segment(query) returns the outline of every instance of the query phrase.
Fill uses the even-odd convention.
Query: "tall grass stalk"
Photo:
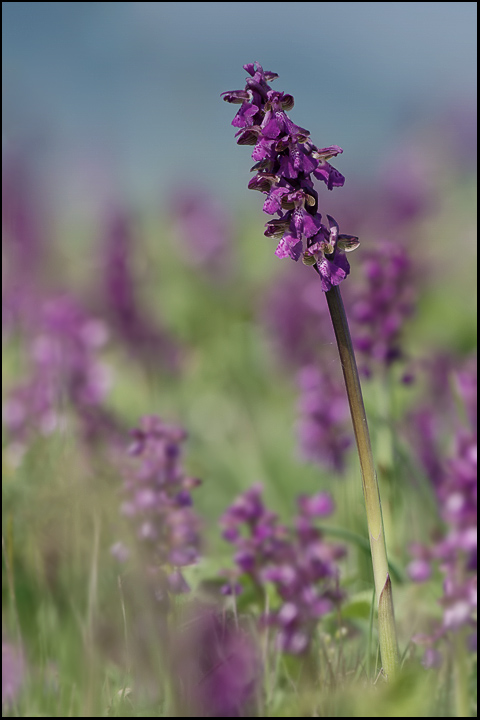
[[[465,631],[460,631],[455,634],[453,643],[454,647],[454,654],[453,658],[454,666],[454,683],[455,717],[471,717],[470,707],[469,688],[469,672],[467,659],[466,640],[466,635]]]
[[[2,549],[7,576],[8,590],[9,598],[12,611],[15,622],[15,626],[16,640],[18,648],[22,648],[22,640],[18,610],[15,589],[15,585],[13,567],[13,521],[10,514],[7,519],[6,527],[7,533],[7,542],[2,533]]]
[[[398,647],[394,613],[393,598],[386,547],[380,496],[363,398],[356,361],[347,319],[339,287],[335,286],[325,293],[338,347],[346,388],[360,463],[367,518],[375,587],[375,592],[378,615],[380,650],[383,670],[387,678],[392,678],[398,667]]]

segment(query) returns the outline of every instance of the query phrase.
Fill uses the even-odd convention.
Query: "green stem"
[[[398,649],[393,604],[393,600],[386,548],[380,497],[365,409],[355,356],[346,315],[338,285],[325,293],[333,325],[342,366],[360,463],[368,526],[378,613],[380,649],[384,673],[388,677],[393,676],[398,666]]]

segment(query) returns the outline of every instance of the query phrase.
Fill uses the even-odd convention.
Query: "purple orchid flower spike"
[[[359,246],[357,236],[341,234],[338,224],[334,218],[319,211],[319,196],[314,184],[315,179],[324,182],[329,190],[343,186],[345,179],[328,161],[342,152],[340,147],[333,145],[319,149],[311,141],[309,131],[293,123],[287,114],[294,104],[293,96],[273,91],[269,84],[277,75],[263,70],[262,66],[257,62],[243,66],[249,75],[244,90],[222,93],[227,102],[241,105],[232,124],[240,129],[236,132],[237,144],[253,146],[252,158],[256,161],[251,171],[257,173],[248,186],[267,196],[263,210],[274,217],[266,223],[265,235],[279,240],[274,254],[281,258],[287,257],[313,267],[321,280],[321,287],[325,295],[336,338],[358,450],[369,530],[379,621],[379,636],[383,668],[386,676],[394,675],[398,666],[398,654],[391,582],[389,574],[380,498],[364,405],[353,346],[339,285],[348,276],[350,269],[346,254]],[[278,617],[290,630],[296,626],[296,610],[288,601]],[[301,636],[289,631],[286,646],[290,643],[300,652],[304,641]]]
[[[329,190],[343,186],[345,179],[328,161],[344,151],[335,145],[320,149],[311,142],[309,131],[293,123],[286,112],[293,108],[294,100],[291,95],[271,90],[269,83],[278,75],[265,71],[258,62],[244,65],[249,75],[244,90],[226,92],[222,94],[225,101],[241,105],[231,124],[239,129],[236,135],[238,144],[254,146],[252,157],[256,162],[252,169],[256,174],[247,186],[267,195],[263,208],[265,213],[277,216],[266,224],[265,236],[279,239],[275,254],[280,258],[289,257],[297,262],[302,256],[305,264],[314,266],[322,280],[322,289],[326,292],[344,280],[349,273],[349,264],[344,254],[358,247],[358,238],[339,234],[338,223],[328,216],[328,225],[324,224],[318,208],[318,195],[314,187],[314,179],[322,180]]]

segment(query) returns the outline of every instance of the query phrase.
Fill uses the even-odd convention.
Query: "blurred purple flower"
[[[458,370],[459,358],[447,353],[437,352],[430,357],[411,362],[411,366],[418,388],[424,387],[424,398],[406,415],[405,431],[407,444],[411,447],[423,472],[431,483],[436,487],[443,481],[445,470],[445,440],[451,433],[451,420],[456,414],[457,407],[452,390],[452,382],[461,374]],[[457,379],[458,393],[468,413],[476,415],[476,395],[468,390],[469,378],[475,377],[474,364],[464,380]],[[462,383],[466,383],[465,389],[470,399],[463,398]],[[468,362],[464,370],[468,369]],[[476,389],[476,380],[473,385]]]
[[[301,394],[298,408],[300,415],[297,425],[300,451],[302,456],[307,460],[311,461],[342,474],[345,468],[345,460],[348,449],[353,445],[349,421],[350,417],[348,404],[343,384],[340,378],[336,381],[332,374],[323,372],[320,368],[311,365],[303,368],[300,372],[298,378]]]
[[[110,324],[124,342],[129,352],[148,365],[163,364],[171,368],[175,367],[178,357],[178,350],[166,332],[149,320],[144,309],[139,306],[137,295],[137,284],[132,267],[135,248],[135,240],[132,220],[125,210],[117,209],[109,215],[103,246],[103,280],[102,284],[103,296],[101,300]]]
[[[442,656],[438,651],[431,647],[426,649],[423,659],[422,664],[426,669],[437,668],[441,666],[442,662]]]
[[[430,579],[432,572],[430,559],[430,555],[428,552],[426,557],[421,557],[422,553],[422,547],[411,545],[410,552],[421,555],[407,565],[407,573],[412,581],[420,583]]]
[[[442,150],[445,154],[445,146],[448,150],[448,162],[453,165],[459,174],[464,174],[468,172],[476,173],[477,165],[478,123],[478,112],[476,103],[472,97],[467,103],[454,103],[446,111],[441,121],[443,127]]]
[[[476,430],[477,426],[477,406],[478,402],[477,385],[477,358],[473,357],[467,362],[464,367],[456,372],[454,378],[457,392],[464,407],[467,425]]]
[[[86,439],[93,440],[107,430],[116,431],[116,424],[114,419],[103,406],[110,384],[109,372],[98,356],[108,337],[107,329],[104,323],[92,317],[70,295],[63,295],[45,301],[38,310],[38,324],[28,341],[30,376],[25,382],[13,388],[8,394],[3,410],[3,418],[11,442],[24,447],[31,436],[37,433],[48,435],[59,429],[65,424],[69,408],[74,410],[81,423]]]
[[[4,709],[16,701],[25,678],[25,664],[21,650],[16,646],[9,642],[2,640],[2,705]]]
[[[401,335],[406,320],[411,317],[415,309],[416,295],[414,288],[413,266],[405,248],[393,243],[385,241],[377,244],[374,250],[364,253],[362,260],[363,284],[356,286],[352,293],[351,306],[352,334],[356,351],[359,355],[361,368],[365,375],[371,375],[374,365],[387,366],[402,358]]]
[[[262,670],[258,650],[250,632],[212,607],[194,603],[184,614],[182,625],[173,636],[172,676],[178,707],[182,717],[247,717],[255,714],[261,684]]]
[[[286,364],[295,368],[314,362],[327,351],[326,338],[330,337],[334,341],[333,330],[327,306],[322,297],[322,291],[317,278],[305,268],[293,268],[288,264],[286,272],[274,281],[263,297],[261,307],[262,319],[275,344],[275,359],[279,358]]]
[[[431,177],[432,167],[428,154],[422,146],[417,147],[412,144],[403,146],[388,157],[380,173],[376,199],[376,209],[372,208],[374,213],[382,215],[376,220],[384,232],[392,233],[397,227],[402,228],[405,224],[420,218],[432,210],[432,186]]]
[[[322,216],[318,209],[318,194],[314,187],[314,179],[323,180],[329,190],[343,186],[344,178],[328,161],[344,151],[337,146],[318,149],[309,139],[310,132],[294,124],[285,112],[294,106],[293,96],[272,90],[269,83],[277,77],[275,73],[265,72],[258,62],[243,65],[249,76],[244,90],[226,92],[222,94],[227,102],[242,105],[231,124],[240,129],[236,134],[238,144],[255,146],[251,157],[257,162],[251,169],[257,173],[249,183],[249,188],[260,191],[267,196],[263,208],[265,213],[279,216],[267,222],[265,236],[279,239],[275,253],[279,258],[289,257],[296,261],[302,256],[305,264],[314,265],[322,280],[322,288],[325,292],[337,285],[349,274],[349,264],[344,253],[358,247],[357,238],[340,234],[337,222],[327,214],[328,225],[322,222]]]
[[[443,526],[431,546],[413,545],[410,550],[414,559],[409,567],[409,574],[414,581],[423,582],[429,578],[428,568],[437,565],[444,577],[443,594],[439,601],[444,610],[442,623],[432,636],[435,641],[449,631],[457,631],[463,626],[475,628],[477,568],[477,442],[476,417],[472,411],[476,404],[476,365],[468,364],[457,375],[460,390],[466,410],[463,421],[457,423],[453,447],[449,456],[440,456],[440,443],[437,438],[437,447],[441,460],[434,468],[434,474],[429,476],[434,486],[439,516]],[[429,435],[428,442],[433,443]]]
[[[182,187],[173,196],[169,208],[170,217],[173,223],[173,232],[181,255],[186,261],[194,266],[202,268],[210,275],[216,279],[221,278],[228,268],[229,257],[228,252],[232,235],[232,223],[221,203],[206,192],[193,187],[189,189]]]
[[[34,180],[33,168],[26,150],[21,152],[5,152],[2,162],[2,236],[4,245],[10,249],[14,260],[16,270],[21,273],[24,278],[28,277],[32,281],[33,277],[37,272],[39,261],[43,251],[45,223],[40,201],[40,187]]]
[[[183,428],[167,425],[158,416],[146,416],[141,419],[139,427],[131,432],[132,441],[128,451],[131,460],[124,469],[125,477],[123,491],[125,500],[122,505],[122,513],[130,519],[147,566],[154,574],[158,568],[165,570],[165,577],[160,573],[160,596],[166,591],[175,593],[188,591],[188,587],[179,568],[195,563],[199,557],[200,543],[200,521],[192,506],[191,490],[199,484],[200,480],[186,476],[181,464],[181,444],[187,439]],[[117,559],[124,561],[128,555],[128,548],[121,543],[116,543],[111,551]]]
[[[222,536],[236,548],[235,558],[239,581],[244,574],[252,579],[257,588],[262,589],[267,582],[274,585],[281,605],[264,618],[264,622],[276,628],[278,648],[290,654],[301,654],[309,650],[314,630],[320,618],[332,610],[343,599],[338,584],[339,573],[336,561],[344,555],[344,548],[324,542],[321,531],[315,526],[315,519],[332,514],[333,502],[328,494],[320,493],[311,497],[303,496],[298,499],[298,514],[291,529],[279,523],[277,516],[265,508],[261,495],[263,490],[260,485],[255,485],[235,500],[221,518]]]
[[[40,195],[41,186],[36,179],[30,152],[23,150],[8,150],[3,154],[2,167],[2,330],[4,335],[14,329],[26,330],[36,320],[43,262],[46,249],[45,237],[46,229],[45,207]]]
[[[438,414],[429,407],[420,407],[409,414],[409,418],[408,433],[411,438],[411,444],[412,448],[417,455],[421,466],[424,472],[434,487],[438,487],[441,483],[444,477],[444,459],[440,450],[438,420]]]

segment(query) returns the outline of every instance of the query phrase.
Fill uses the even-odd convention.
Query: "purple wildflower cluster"
[[[305,459],[319,464],[339,473],[344,472],[346,455],[353,441],[350,429],[350,419],[349,408],[344,387],[340,381],[335,379],[334,375],[325,372],[316,366],[311,365],[303,367],[298,376],[301,393],[299,404],[300,417],[297,426],[300,450],[302,455]]]
[[[158,577],[159,585],[158,596],[163,598],[165,591],[176,593],[189,591],[188,586],[180,569],[196,562],[199,556],[200,542],[200,521],[192,507],[191,490],[200,484],[200,480],[185,475],[181,462],[181,444],[186,440],[186,433],[182,428],[165,424],[158,416],[147,416],[142,418],[138,427],[132,431],[132,442],[128,450],[131,460],[126,472],[124,487],[125,500],[122,505],[122,511],[132,522],[137,538],[143,551],[148,573],[153,577]],[[112,552],[120,561],[128,558],[128,550],[121,542],[112,547]]]
[[[338,584],[339,573],[336,561],[344,555],[344,548],[326,543],[315,523],[316,518],[329,516],[333,511],[333,502],[328,494],[322,493],[312,496],[301,496],[298,500],[298,514],[295,519],[293,530],[281,524],[276,514],[268,510],[263,503],[261,485],[257,484],[238,497],[220,519],[224,539],[233,544],[237,550],[234,557],[237,568],[237,578],[247,574],[259,589],[267,583],[272,583],[280,599],[280,608],[264,618],[265,622],[275,627],[278,631],[277,640],[280,650],[293,654],[301,654],[308,651],[312,638],[313,631],[319,619],[332,610],[342,597]],[[234,583],[225,586],[224,591],[228,594],[238,589]]]
[[[402,358],[401,334],[405,321],[414,313],[416,294],[414,288],[414,276],[412,263],[405,248],[396,243],[386,241],[377,244],[374,251],[368,251],[363,255],[362,266],[363,283],[354,290],[351,305],[351,317],[354,328],[353,336],[355,348],[361,359],[363,372],[368,376],[372,371],[372,363],[387,366]]]
[[[431,636],[417,638],[429,645],[427,656],[433,662],[439,658],[432,648],[433,643],[450,631],[456,632],[463,627],[473,629],[475,625],[477,571],[477,446],[476,403],[477,391],[476,368],[466,368],[457,374],[456,379],[458,394],[463,401],[464,419],[457,429],[451,454],[435,465],[432,479],[443,529],[432,545],[427,547],[419,544],[412,546],[411,551],[414,558],[409,567],[409,573],[412,579],[418,582],[426,581],[432,573],[432,565],[437,565],[444,576],[443,593],[440,603],[443,609],[442,622]]]
[[[305,264],[314,265],[321,278],[323,291],[327,291],[341,282],[349,273],[349,263],[344,253],[358,247],[358,238],[339,233],[339,226],[332,216],[326,215],[326,225],[318,208],[318,194],[314,187],[314,178],[323,181],[330,190],[344,185],[344,178],[328,161],[342,152],[340,147],[334,146],[318,149],[309,138],[310,132],[294,124],[285,112],[293,108],[294,100],[291,95],[271,90],[269,83],[279,76],[275,73],[265,72],[259,63],[250,63],[243,66],[248,73],[245,89],[223,93],[224,100],[241,106],[231,124],[239,129],[236,135],[238,144],[255,146],[251,157],[256,161],[252,169],[256,173],[247,186],[267,195],[263,208],[265,213],[278,216],[266,223],[265,236],[280,239],[275,253],[279,258],[289,257],[297,261],[302,256]]]
[[[30,376],[28,380],[14,388],[9,394],[3,409],[4,422],[9,434],[11,443],[20,449],[25,447],[30,437],[37,432],[47,436],[61,427],[66,421],[68,408],[73,408],[80,419],[86,436],[91,439],[107,417],[101,406],[109,387],[109,374],[107,368],[98,358],[99,351],[107,340],[107,330],[105,324],[92,317],[70,296],[65,295],[45,301],[40,309],[38,325],[30,341],[29,357],[31,364]]]

